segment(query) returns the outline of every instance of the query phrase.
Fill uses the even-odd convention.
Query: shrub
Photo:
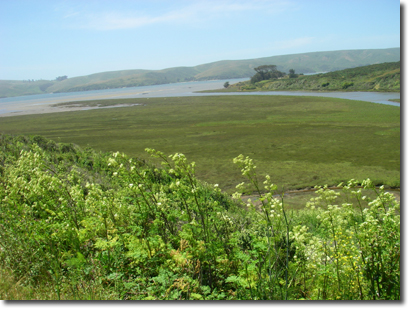
[[[340,194],[324,186],[317,188],[318,197],[308,202],[306,210],[297,212],[288,209],[268,175],[262,185],[256,176],[256,167],[251,158],[240,155],[233,160],[258,193],[258,204],[249,200],[245,205],[240,198],[245,186],[242,182],[231,199],[216,186],[200,182],[195,176],[195,163],[190,163],[182,153],[169,156],[151,149],[146,151],[161,162],[161,169],[120,153],[100,153],[53,143],[41,138],[13,138],[1,136],[1,154],[3,170],[0,191],[0,257],[4,270],[12,270],[13,277],[26,287],[51,287],[42,298],[53,299],[246,299],[280,300],[301,299],[400,299],[400,210],[397,201],[381,187],[376,189],[369,179],[362,182],[352,180],[343,186],[348,201],[340,205],[335,203]],[[359,185],[375,192],[375,200],[365,196]]]
[[[342,89],[346,89],[354,85],[355,84],[351,82],[349,83],[350,82],[345,82],[344,84],[343,82]]]

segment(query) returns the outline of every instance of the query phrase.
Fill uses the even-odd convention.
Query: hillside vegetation
[[[289,90],[328,91],[365,91],[400,92],[400,86],[401,77],[400,66],[400,62],[392,62],[372,65],[348,69],[321,74],[309,75],[300,75],[294,79],[287,76],[277,79],[267,79],[253,83],[253,77],[250,81],[246,81],[234,84],[223,90],[215,90],[215,92],[246,91],[271,91],[280,90],[284,91]]]
[[[69,92],[128,87],[175,83],[179,82],[250,77],[254,74],[253,68],[267,64],[276,64],[279,70],[286,72],[290,69],[294,69],[297,73],[308,73],[332,71],[372,64],[396,61],[400,61],[400,48],[393,48],[389,49],[355,50],[319,52],[277,56],[245,60],[226,60],[190,67],[179,67],[160,70],[128,70],[98,73],[90,75],[70,78],[60,81],[14,81],[0,80],[0,97],[6,97],[45,93]]]
[[[400,206],[391,194],[384,191],[383,186],[376,188],[369,179],[361,181],[353,180],[341,184],[343,195],[324,186],[317,187],[317,197],[307,202],[305,210],[295,211],[288,208],[269,175],[257,179],[255,165],[251,158],[240,155],[232,159],[242,175],[258,192],[259,204],[240,202],[242,183],[237,186],[238,192],[231,197],[222,192],[217,185],[203,183],[195,177],[195,166],[181,152],[169,155],[150,149],[146,150],[156,164],[130,157],[120,152],[102,153],[89,148],[83,149],[71,143],[57,143],[39,136],[12,136],[0,134],[0,300],[58,300],[302,300],[400,300]]]

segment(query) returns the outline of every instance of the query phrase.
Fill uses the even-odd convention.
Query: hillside
[[[385,92],[390,91],[400,92],[400,79],[401,75],[400,68],[400,61],[398,62],[384,63],[336,71],[323,74],[310,75],[306,76],[302,75],[296,78],[284,78],[272,80],[264,80],[253,84],[248,81],[242,82],[232,85],[223,91],[261,91],[284,90],[299,90],[322,91],[381,91]]]
[[[400,61],[400,48],[391,48],[390,49],[350,50],[304,53],[243,60],[226,60],[190,67],[179,67],[160,70],[127,70],[97,73],[85,76],[69,78],[59,82],[42,80],[33,82],[21,81],[0,80],[0,98],[33,94],[82,91],[126,87],[130,87],[193,81],[250,77],[254,74],[253,68],[267,64],[276,64],[279,70],[286,72],[290,69],[294,69],[297,73],[309,73],[333,71],[379,63]]]

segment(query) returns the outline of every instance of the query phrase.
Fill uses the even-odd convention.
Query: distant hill
[[[321,91],[381,91],[385,92],[390,91],[400,91],[401,66],[400,61],[394,62],[370,65],[330,72],[322,74],[310,75],[301,75],[297,78],[290,78],[287,76],[280,79],[268,80],[264,80],[253,84],[248,81],[241,82],[230,86],[229,88],[219,91],[247,91],[298,90]]]
[[[333,71],[386,62],[395,62],[400,60],[400,48],[390,48],[388,49],[346,50],[340,51],[316,52],[297,54],[242,60],[226,60],[190,67],[178,67],[159,70],[127,70],[98,73],[85,76],[69,78],[62,81],[20,81],[0,80],[0,97],[6,97],[46,93],[82,91],[104,89],[174,83],[180,82],[251,77],[255,72],[253,68],[261,65],[270,64],[276,65],[280,71],[286,72],[290,69],[294,69],[298,73],[309,73]]]

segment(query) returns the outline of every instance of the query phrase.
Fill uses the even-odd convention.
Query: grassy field
[[[38,134],[59,142],[71,142],[105,151],[120,151],[132,156],[148,158],[144,151],[147,147],[156,149],[168,154],[179,152],[185,154],[189,160],[197,162],[197,178],[210,183],[218,183],[223,190],[233,192],[236,184],[242,181],[242,177],[231,161],[240,154],[253,158],[261,175],[270,174],[279,188],[296,189],[322,184],[334,185],[352,178],[361,180],[367,178],[394,187],[400,187],[400,108],[392,106],[356,101],[329,98],[278,96],[212,96],[202,97],[123,99],[105,101],[104,105],[125,104],[142,104],[138,106],[2,118],[0,125],[0,132],[12,134]],[[94,104],[88,101],[79,104]]]

